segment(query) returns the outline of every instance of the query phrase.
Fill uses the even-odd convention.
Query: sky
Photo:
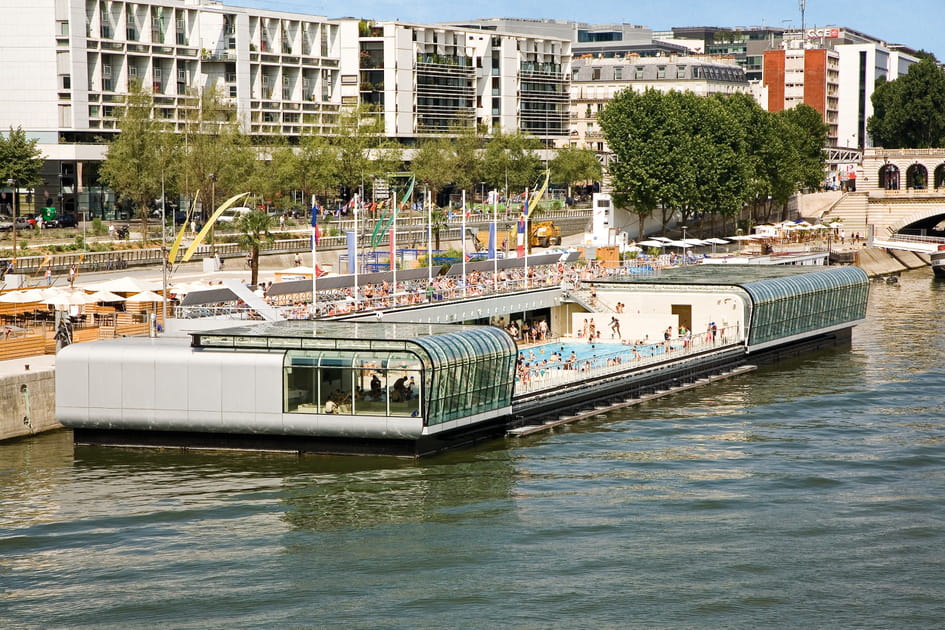
[[[438,0],[347,0],[340,2],[329,0],[222,0],[226,4],[325,16],[329,18],[346,17],[428,23],[493,17],[541,18],[571,20],[589,23],[625,23],[641,25],[657,30],[667,30],[674,26],[766,26],[799,28],[801,24],[800,0],[670,0],[663,2],[651,0],[600,0],[587,4],[574,0],[480,0],[471,4]],[[804,25],[808,28],[816,26],[835,26],[852,28],[889,43],[897,43],[935,53],[940,62],[945,62],[945,0],[910,0],[903,2],[888,0],[806,0]]]

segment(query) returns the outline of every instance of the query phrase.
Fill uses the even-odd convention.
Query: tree
[[[219,204],[220,200],[241,192],[246,192],[247,183],[258,166],[258,156],[248,136],[243,133],[236,118],[236,108],[225,101],[215,89],[209,89],[201,95],[200,105],[185,126],[181,179],[184,191],[192,197],[200,192],[205,208]],[[207,217],[214,208],[204,213]]]
[[[42,152],[37,148],[38,140],[34,139],[28,139],[23,129],[11,127],[6,137],[0,136],[0,185],[6,185],[8,180],[14,180],[13,195],[11,209],[11,215],[15,220],[18,208],[17,202],[18,190],[23,187],[30,188],[41,183],[40,171],[44,162]],[[15,221],[14,219],[12,230],[13,251],[15,257],[17,248]]]
[[[251,280],[250,284],[254,285],[258,283],[259,252],[261,245],[274,242],[274,237],[271,232],[273,225],[273,218],[261,210],[255,209],[238,217],[235,223],[238,233],[238,244],[248,250],[251,273]]]
[[[482,144],[482,138],[473,130],[466,128],[455,129],[455,136],[452,141],[452,145],[455,156],[454,173],[454,183],[459,189],[473,191],[482,179],[482,160],[480,156]]]
[[[505,190],[507,199],[510,190],[520,191],[534,182],[541,168],[541,161],[536,152],[542,145],[536,137],[528,136],[516,131],[512,133],[498,132],[486,145],[482,161],[484,178],[492,187]]]
[[[676,168],[673,158],[682,132],[674,127],[678,121],[672,114],[670,101],[666,100],[660,92],[651,89],[638,94],[632,90],[625,90],[618,93],[599,115],[600,126],[615,158],[608,167],[616,193],[621,193],[640,222],[639,234],[642,239],[645,220],[661,206],[671,202]]]
[[[925,58],[909,67],[908,73],[890,82],[881,82],[875,89],[871,98],[875,114],[869,118],[867,127],[875,145],[890,148],[931,148],[945,146],[945,71],[930,58]]]
[[[378,176],[386,178],[393,165],[390,154],[394,146],[385,139],[383,118],[367,106],[360,105],[343,111],[339,119],[336,134],[333,138],[333,143],[337,148],[337,174],[339,184],[351,190],[360,190],[366,195],[365,186],[374,178]]]
[[[574,182],[600,180],[602,176],[602,167],[593,151],[569,146],[558,150],[556,155],[549,163],[552,181],[567,186],[569,198],[571,195],[571,188]]]
[[[443,136],[437,136],[422,141],[411,163],[411,169],[416,175],[418,180],[423,182],[429,187],[433,200],[437,200],[437,193],[446,186],[454,182],[457,163],[457,156],[450,138]]]
[[[311,134],[307,134],[301,137],[298,151],[295,155],[293,174],[293,186],[303,192],[307,197],[313,194],[325,198],[330,192],[333,196],[339,184],[338,161],[338,148],[334,146],[323,136]]]
[[[153,96],[142,88],[138,81],[131,85],[119,118],[120,133],[109,145],[99,171],[101,179],[116,192],[116,196],[128,198],[134,205],[141,221],[142,237],[146,241],[149,215],[152,203],[161,193],[161,168],[155,168],[156,163],[166,164],[167,155],[162,149],[170,145],[160,138],[165,130],[163,125],[152,117]]]

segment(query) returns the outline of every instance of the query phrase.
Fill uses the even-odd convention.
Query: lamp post
[[[211,208],[210,212],[211,216],[216,209],[215,204],[215,184],[218,178],[215,173],[211,173],[208,175],[211,185]],[[214,230],[212,225],[209,234],[209,239],[211,244],[215,243],[214,242]],[[209,219],[209,216],[204,216],[204,220]]]
[[[17,181],[15,178],[7,179],[7,183],[10,184],[13,189],[12,220],[12,225],[11,232],[13,244],[13,258],[15,262],[17,253],[16,230],[16,221],[18,214],[18,190]]]
[[[166,198],[164,174],[162,169],[161,194],[161,250],[162,254],[161,258],[162,262],[162,327],[166,327],[167,317],[168,266],[168,262],[167,257],[168,253],[166,239]]]
[[[681,227],[682,233],[682,240],[685,241],[686,239],[686,235],[687,227],[686,225],[682,225]]]

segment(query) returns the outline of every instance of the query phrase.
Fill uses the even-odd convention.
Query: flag
[[[489,224],[488,259],[492,259],[496,258],[497,232],[496,225],[495,221]]]
[[[320,230],[317,223],[318,214],[320,209],[316,202],[311,209],[311,225],[312,229],[311,242],[311,246],[317,245],[320,238],[321,237]]]
[[[530,216],[530,209],[534,209],[538,204],[547,190],[550,176],[550,171],[546,171],[543,185],[532,194],[530,202],[527,198],[526,201],[526,211],[525,209],[526,216]]]
[[[523,257],[525,254],[525,217],[523,214],[518,221],[517,238],[517,245],[516,249],[518,257]]]

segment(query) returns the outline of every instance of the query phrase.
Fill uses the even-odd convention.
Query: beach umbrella
[[[665,246],[665,243],[657,240],[645,240],[647,241],[642,241],[637,244],[646,247],[652,247],[661,248]]]
[[[39,289],[29,289],[9,292],[0,295],[0,302],[5,303],[23,304],[28,303],[39,302],[48,297]]]
[[[139,293],[147,291],[154,291],[161,288],[161,283],[126,276],[124,277],[111,280],[86,286],[85,289],[93,291],[109,291],[115,293]]]
[[[65,306],[73,306],[90,304],[98,302],[92,296],[80,291],[72,292],[61,292],[55,295],[50,295],[39,303],[46,305],[53,305],[58,307]]]
[[[125,298],[107,291],[99,291],[88,296],[97,303],[102,303],[123,301],[127,299]]]
[[[655,240],[663,242],[669,242],[673,240],[669,238],[660,236],[655,236],[650,238],[652,238],[652,240]]]
[[[151,303],[162,302],[164,298],[160,295],[151,291],[143,291],[126,299],[126,303]]]

